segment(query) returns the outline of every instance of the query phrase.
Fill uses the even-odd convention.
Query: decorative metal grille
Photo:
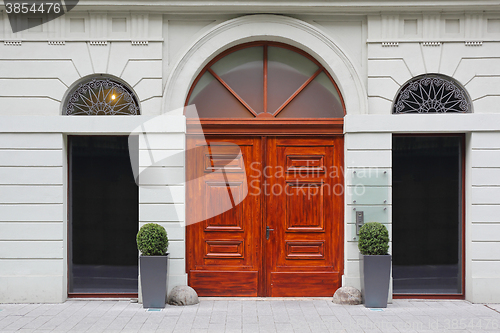
[[[434,75],[427,75],[413,79],[404,86],[397,97],[394,107],[393,113],[466,113],[471,112],[471,103],[465,91],[453,81],[445,77]]]
[[[138,105],[137,100],[131,91],[122,84],[107,78],[96,78],[81,84],[70,94],[66,108],[66,115],[138,115],[140,111]]]

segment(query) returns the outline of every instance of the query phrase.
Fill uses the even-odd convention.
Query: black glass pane
[[[134,180],[128,150],[128,136],[75,136],[70,138],[70,233],[71,237],[70,252],[70,277],[69,292],[84,293],[102,293],[137,292],[138,280],[138,254],[135,239],[138,229],[138,188]]]
[[[395,294],[458,294],[462,292],[461,258],[461,191],[462,185],[461,154],[462,136],[444,137],[394,137],[393,142],[393,285]]]

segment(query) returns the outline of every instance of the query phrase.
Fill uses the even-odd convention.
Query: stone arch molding
[[[162,113],[181,115],[189,89],[198,74],[210,60],[218,54],[231,47],[242,43],[260,40],[266,40],[282,42],[295,46],[307,52],[318,60],[332,76],[336,82],[344,99],[347,114],[362,114],[367,113],[367,95],[360,76],[347,56],[338,45],[337,45],[321,31],[309,23],[293,18],[274,15],[249,15],[227,21],[216,26],[195,41],[175,65],[169,76],[165,87]]]

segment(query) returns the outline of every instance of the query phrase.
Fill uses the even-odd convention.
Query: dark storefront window
[[[452,135],[448,136],[393,136],[393,268],[394,294],[463,294],[463,288],[463,233],[463,135]]]
[[[138,254],[135,239],[138,229],[138,188],[134,180],[129,155],[127,136],[71,136],[69,140],[70,155],[69,160],[69,175],[70,183],[69,210],[70,214],[69,233],[70,238],[69,249],[69,293],[137,293],[138,285]]]

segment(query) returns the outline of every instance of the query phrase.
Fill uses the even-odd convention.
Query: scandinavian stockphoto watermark
[[[163,194],[167,196],[173,196],[173,191],[180,186],[187,188],[199,182],[209,178],[215,178],[226,184],[227,191],[219,193],[219,205],[210,209],[200,209],[195,218],[185,222],[183,205],[171,205],[181,225],[197,223],[221,214],[235,207],[243,201],[248,193],[245,169],[243,169],[242,183],[237,187],[231,185],[228,178],[228,166],[239,161],[244,161],[240,147],[236,144],[225,142],[218,143],[212,141],[208,144],[203,134],[200,135],[196,146],[189,151],[167,150],[168,142],[163,142],[165,136],[159,136],[163,126],[167,126],[171,121],[171,115],[160,115],[145,122],[131,132],[129,138],[129,151],[134,178],[138,186],[146,191],[158,189],[158,185],[163,185],[167,192]],[[197,153],[202,152],[210,159],[214,156],[225,155],[224,164],[209,165],[202,175],[193,175],[183,172],[184,158],[185,154]],[[168,114],[185,114],[190,120],[191,128],[197,128],[197,132],[202,133],[202,128],[195,105],[190,105],[181,110],[172,111]],[[181,166],[176,168],[170,166]]]
[[[5,10],[8,16],[13,33],[15,33],[42,25],[63,15],[70,11],[78,4],[79,0],[51,0],[45,1],[35,0],[4,0]]]
[[[330,166],[311,172],[311,168],[307,163],[290,171],[283,166],[269,166],[257,161],[245,161],[245,157],[237,144],[225,141],[206,140],[195,105],[190,105],[181,110],[177,110],[147,120],[131,132],[129,138],[129,152],[134,178],[138,186],[145,191],[161,190],[162,196],[174,198],[179,188],[199,188],[205,181],[216,182],[227,190],[218,192],[217,206],[202,207],[186,222],[183,204],[173,204],[171,207],[182,225],[197,223],[221,214],[237,206],[248,196],[300,196],[306,200],[312,200],[319,196],[364,196],[366,189],[363,184],[350,184],[346,186],[343,180],[347,177],[343,166]],[[190,119],[190,128],[198,134],[195,148],[173,150],[169,146],[169,137],[163,135],[165,127],[171,125],[171,114],[184,114]],[[185,154],[202,157],[203,172],[184,172]],[[375,168],[358,168],[355,175],[358,180],[379,178],[382,172]],[[238,168],[238,181],[234,181],[235,166],[245,166]]]

